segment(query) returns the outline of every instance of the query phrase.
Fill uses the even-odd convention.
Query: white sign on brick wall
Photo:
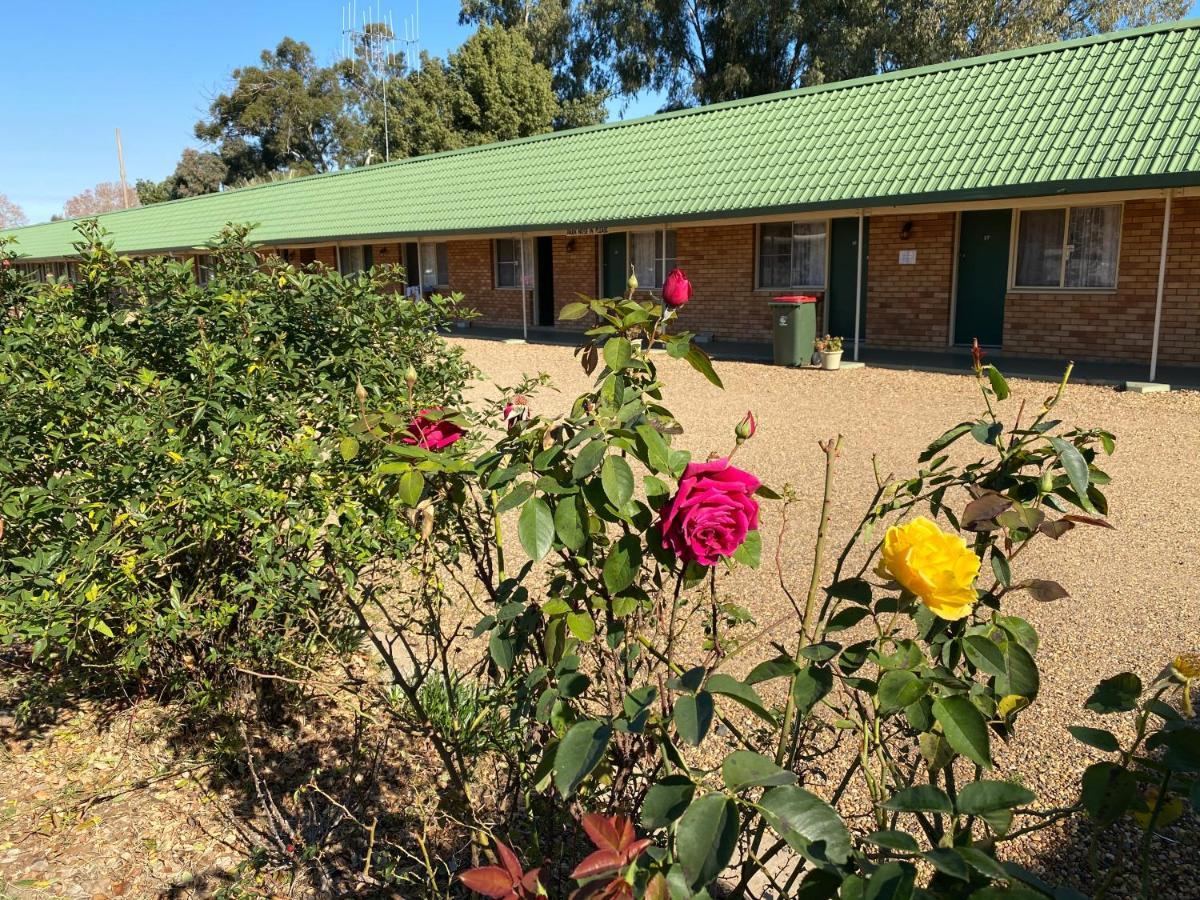
[[[899,250],[899,265],[915,265],[917,260],[917,252],[915,249]]]

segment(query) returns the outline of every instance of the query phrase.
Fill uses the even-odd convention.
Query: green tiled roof
[[[1200,184],[1200,20],[1191,20],[792,91],[706,107],[231,191],[101,216],[122,252],[179,249],[202,245],[226,222],[258,222],[255,238],[268,243],[546,229],[595,224],[632,225],[790,211]],[[17,230],[21,250],[36,259],[70,254],[72,225],[64,221]]]

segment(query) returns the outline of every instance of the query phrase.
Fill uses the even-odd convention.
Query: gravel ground
[[[1064,730],[1068,724],[1100,724],[1082,706],[1097,679],[1129,669],[1148,681],[1180,650],[1200,648],[1200,605],[1195,598],[1200,576],[1200,489],[1193,472],[1200,435],[1200,393],[1134,395],[1094,386],[1073,386],[1056,413],[1069,425],[1105,427],[1118,437],[1117,453],[1104,464],[1113,480],[1107,491],[1114,530],[1078,528],[1057,544],[1047,541],[1023,555],[1017,576],[1053,578],[1070,590],[1071,598],[1046,605],[1019,593],[1006,600],[1006,610],[1031,620],[1041,635],[1042,692],[1033,710],[1022,719],[1015,745],[998,753],[1049,806],[1074,800],[1081,771],[1101,755],[1075,742]],[[699,455],[729,451],[734,424],[751,408],[759,421],[758,435],[739,451],[738,463],[776,488],[790,482],[804,501],[781,548],[784,571],[796,586],[807,582],[823,461],[816,441],[843,434],[831,536],[835,547],[845,544],[873,490],[872,454],[878,455],[881,472],[903,475],[915,470],[917,454],[944,429],[975,415],[982,404],[973,377],[869,368],[831,373],[730,362],[717,364],[727,389],[719,392],[685,365],[663,356],[658,363],[667,385],[665,400],[686,429],[680,444]],[[502,386],[543,371],[557,388],[540,393],[533,403],[536,412],[558,414],[589,384],[568,347],[512,344],[455,337],[488,382]],[[1007,856],[1084,889],[1086,834],[1080,823],[1071,822],[1008,845]],[[1156,897],[1195,900],[1200,874],[1200,824],[1191,816],[1164,831],[1155,865]],[[761,624],[777,619],[788,608],[769,565],[758,572],[740,571],[725,581],[725,594],[747,606]],[[1011,421],[1022,398],[1035,410],[1054,387],[1043,382],[1012,380],[1013,396],[1003,412]],[[779,515],[770,503],[763,506],[764,560],[772,558],[778,545]],[[1139,833],[1117,834],[1103,854],[1130,853]],[[1122,875],[1110,896],[1133,895],[1133,880]],[[479,393],[493,396],[496,388],[480,385]]]

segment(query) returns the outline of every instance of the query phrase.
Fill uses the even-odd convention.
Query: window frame
[[[374,265],[374,244],[337,244],[336,249],[336,263],[339,274],[343,277],[349,277],[369,271]],[[345,271],[343,264],[343,251],[361,251],[363,267],[352,271]]]
[[[662,290],[663,286],[670,271],[678,266],[678,230],[670,227],[656,227],[654,228],[640,228],[626,230],[626,265],[636,272],[636,266],[633,260],[633,248],[634,234],[649,234],[662,235],[662,245],[663,257],[658,257],[658,239],[655,240],[655,254],[653,264],[656,270],[660,258],[663,263],[663,275],[662,282],[657,284],[642,284],[639,277],[638,291]],[[672,234],[675,245],[675,255],[671,257],[666,256],[667,235],[668,231]],[[666,266],[668,262],[674,262],[670,269]]]
[[[517,291],[526,290],[533,291],[536,286],[536,241],[533,235],[495,237],[491,241],[493,285],[494,290]],[[501,285],[500,280],[500,263],[498,249],[499,241],[509,241],[517,244],[518,253],[516,263],[516,284],[510,285]],[[527,241],[531,251],[526,259],[527,274],[530,280],[530,284],[523,286],[520,282],[520,245]]]
[[[756,222],[754,230],[753,291],[760,292],[799,291],[828,292],[831,245],[830,237],[832,220],[827,217],[816,219],[805,218]],[[766,286],[761,283],[762,228],[765,225],[787,224],[793,227],[800,223],[809,224],[818,223],[824,226],[825,245],[824,250],[823,280],[822,284],[812,284],[777,286]]]
[[[1028,206],[1014,208],[1011,227],[1010,241],[1008,291],[1012,293],[1028,294],[1049,293],[1082,294],[1111,294],[1117,292],[1120,282],[1120,265],[1123,237],[1124,215],[1124,201],[1106,203],[1087,203]],[[1066,274],[1070,259],[1068,251],[1072,212],[1077,209],[1090,209],[1099,207],[1117,207],[1115,255],[1112,286],[1066,286]],[[1058,286],[1028,286],[1017,284],[1018,261],[1020,254],[1020,219],[1025,212],[1052,211],[1063,210],[1064,216]]]

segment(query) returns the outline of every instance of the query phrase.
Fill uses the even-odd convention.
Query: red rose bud
[[[662,290],[663,302],[671,308],[679,308],[688,302],[692,296],[692,285],[680,268],[675,268],[668,274]]]
[[[502,415],[503,420],[508,429],[512,430],[531,416],[527,398],[523,395],[516,395],[505,405]]]
[[[755,418],[752,412],[749,410],[744,418],[735,428],[735,436],[739,445],[754,436],[757,427]]]

